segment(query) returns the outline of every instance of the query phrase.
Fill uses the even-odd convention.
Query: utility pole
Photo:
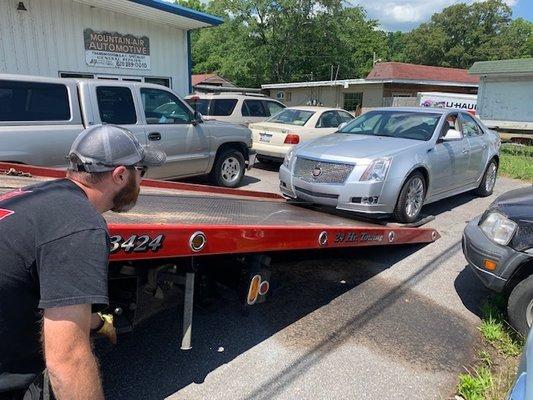
[[[381,62],[382,62],[382,59],[378,58],[377,59],[376,52],[373,52],[373,67],[376,63]]]

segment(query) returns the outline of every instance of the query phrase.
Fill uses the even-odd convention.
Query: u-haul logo
[[[11,210],[3,209],[0,208],[0,221],[15,213],[15,212]]]

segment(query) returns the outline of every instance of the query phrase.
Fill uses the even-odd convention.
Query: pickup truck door
[[[445,141],[440,140],[450,128],[461,131],[461,127],[459,123],[457,114],[449,114],[441,131],[435,147],[428,152],[430,166],[432,178],[431,183],[431,195],[437,195],[451,191],[465,185],[469,161],[470,146],[467,138],[463,136],[461,140]]]
[[[91,125],[105,123],[119,125],[131,131],[137,138],[141,144],[146,144],[147,140],[143,124],[142,111],[139,104],[134,99],[133,86],[130,84],[117,82],[103,81],[80,82],[78,87],[84,124],[87,127]]]
[[[168,90],[140,86],[139,94],[143,111],[143,117],[145,121],[145,129],[149,145],[155,146],[166,152],[168,161],[161,167],[148,170],[147,176],[151,178],[175,178],[206,173],[209,161],[209,131],[203,128],[202,124],[193,123],[195,113],[180,99]]]

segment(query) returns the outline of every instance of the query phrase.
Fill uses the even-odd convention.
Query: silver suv
[[[212,119],[248,126],[251,123],[264,121],[269,117],[277,113],[286,107],[285,105],[264,95],[259,94],[222,92],[220,93],[206,93],[190,95],[186,97],[186,101],[190,104],[192,108],[201,113],[205,120]]]

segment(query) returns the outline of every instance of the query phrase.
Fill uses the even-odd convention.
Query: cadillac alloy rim
[[[495,184],[496,178],[497,169],[496,166],[494,162],[492,162],[489,167],[487,174],[487,180],[486,178],[485,188],[487,192],[490,192],[493,188]]]
[[[424,191],[424,185],[422,179],[416,176],[410,183],[408,189],[406,205],[406,213],[408,217],[412,217],[416,216],[419,212],[422,206]]]
[[[234,157],[230,157],[223,161],[221,172],[222,179],[228,183],[232,183],[239,179],[240,171],[240,164],[238,160]]]

